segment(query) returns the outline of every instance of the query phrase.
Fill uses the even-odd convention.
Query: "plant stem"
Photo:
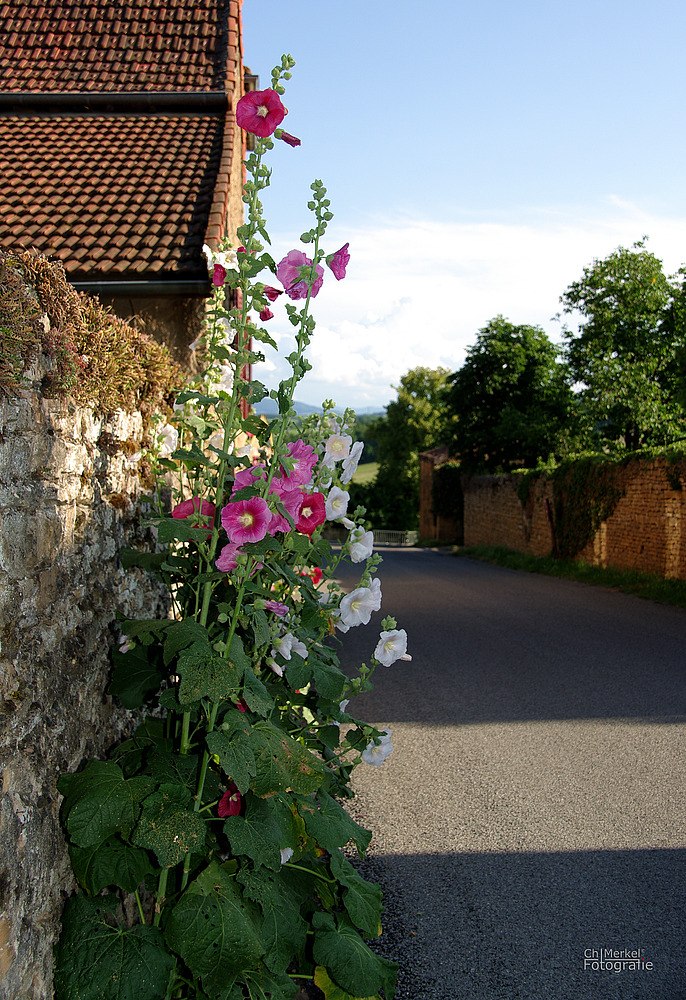
[[[159,876],[157,898],[155,904],[154,920],[153,921],[154,926],[159,926],[160,923],[162,910],[164,905],[169,869],[167,868],[163,868]]]

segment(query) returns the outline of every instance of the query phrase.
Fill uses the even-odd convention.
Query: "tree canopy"
[[[521,465],[531,467],[550,455],[564,452],[574,415],[573,398],[565,367],[557,359],[558,351],[540,327],[514,324],[498,315],[479,331],[476,343],[468,350],[464,366],[451,377],[452,386],[448,395],[448,409],[455,419],[452,441],[453,453],[460,456],[464,471],[505,471]]]

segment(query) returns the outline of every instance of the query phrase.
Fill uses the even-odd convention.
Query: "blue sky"
[[[327,398],[355,407],[382,406],[392,399],[401,375],[416,364],[458,369],[478,330],[499,312],[514,322],[540,324],[555,341],[560,340],[559,296],[592,260],[649,235],[648,245],[672,274],[686,259],[686,131],[684,127],[686,6],[681,0],[602,0],[562,3],[555,0],[482,0],[481,4],[428,0],[422,3],[349,0],[345,3],[243,0],[245,62],[267,87],[271,69],[287,51],[297,60],[284,102],[290,110],[284,126],[303,140],[298,150],[279,143],[272,156],[273,180],[264,200],[275,255],[299,245],[298,235],[311,224],[306,206],[311,179],[321,178],[327,186],[334,214],[328,251],[350,241],[351,263],[345,281],[328,280],[314,304],[318,326],[309,356],[314,366],[296,394],[313,405]],[[272,353],[259,377],[274,384],[286,370]],[[288,328],[278,312],[271,326],[288,354]]]

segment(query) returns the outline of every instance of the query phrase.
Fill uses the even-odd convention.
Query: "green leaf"
[[[289,788],[296,792],[308,794],[319,788],[328,773],[324,763],[312,754],[307,748],[267,721],[260,721],[253,726],[253,743],[255,751],[256,774],[252,787],[256,794],[262,797],[285,791]]]
[[[327,970],[318,965],[315,969],[313,978],[316,986],[322,991],[326,1000],[378,1000],[377,997],[358,998],[339,987],[329,976]]]
[[[252,795],[248,795],[246,803],[245,816],[231,816],[226,819],[224,830],[234,855],[246,855],[254,861],[255,866],[264,866],[278,872],[281,865],[280,849],[282,836],[280,828],[273,816],[268,803]]]
[[[91,896],[110,886],[118,886],[128,893],[132,893],[140,884],[146,875],[154,871],[147,852],[132,846],[117,838],[110,838],[103,843],[84,848],[69,844],[69,851],[72,867],[78,882]]]
[[[237,694],[244,669],[228,659],[215,652],[202,641],[194,644],[179,656],[177,670],[181,678],[178,694],[179,702],[184,706],[206,697],[215,702],[229,698],[233,693]]]
[[[115,650],[112,655],[115,666],[108,689],[109,693],[118,697],[124,707],[130,709],[138,708],[143,705],[148,695],[158,690],[162,677],[161,673],[156,664],[149,661],[146,651],[151,647],[137,647],[123,654]]]
[[[174,541],[189,541],[202,542],[208,539],[209,533],[205,527],[193,527],[184,520],[170,517],[160,521],[158,525],[158,540],[162,545]]]
[[[274,971],[285,972],[294,958],[304,952],[309,927],[301,915],[298,906],[286,895],[280,894],[274,904],[266,910],[261,932],[263,944],[265,948],[265,963]]]
[[[186,755],[172,752],[162,749],[158,749],[149,758],[149,771],[151,776],[157,784],[175,784],[184,786],[195,792],[196,776],[198,771],[199,757],[193,754]]]
[[[153,791],[154,785],[150,779],[143,777],[124,778],[121,768],[112,762],[89,761],[85,768],[70,781],[62,807],[65,824],[74,843],[81,848],[100,844],[114,833],[121,833],[125,838],[129,835],[137,819],[140,801]]]
[[[206,830],[205,823],[198,813],[189,807],[192,797],[188,788],[175,784],[165,784],[156,792],[144,800],[138,824],[134,832],[133,841],[138,846],[154,851],[162,868],[169,868],[183,860],[188,853],[199,850],[204,843]]]
[[[358,932],[345,916],[339,914],[337,926],[331,914],[319,912],[312,917],[315,934],[313,953],[315,961],[326,968],[335,982],[354,996],[376,996],[383,987],[389,1000],[394,996],[397,965],[375,954],[362,939]]]
[[[243,682],[243,689],[242,696],[250,710],[262,716],[267,716],[274,706],[274,699],[270,696],[266,687],[257,675],[251,670],[246,670]]]
[[[102,897],[92,900],[80,895],[67,900],[62,922],[63,929],[56,952],[55,1000],[142,1000],[162,1000],[166,997],[176,962],[165,948],[161,932],[155,927],[138,925],[126,932],[105,922],[106,913],[114,911],[118,901],[116,897]]]
[[[290,1000],[296,995],[297,985],[286,975],[276,975],[262,968],[259,972],[249,972],[244,974],[240,981],[247,987],[250,1000]]]
[[[120,551],[121,564],[123,569],[128,569],[134,567],[138,567],[148,570],[154,570],[160,568],[165,560],[165,553],[158,553],[136,550],[138,549],[126,548]]]
[[[181,621],[175,621],[170,623],[164,643],[164,662],[167,666],[180,651],[192,645],[204,645],[208,650],[210,647],[207,629],[199,623],[192,619],[188,619]]]
[[[243,899],[233,880],[216,862],[212,862],[204,872],[192,883],[172,910],[166,930],[166,939],[170,947],[179,954],[194,975],[202,977],[203,988],[209,993],[230,988],[237,975],[254,967],[264,950],[259,935],[259,911],[255,905]]]
[[[332,874],[343,884],[343,903],[352,921],[367,938],[376,938],[381,934],[382,892],[380,886],[368,882],[359,876],[352,865],[338,850],[331,853],[330,865]]]
[[[233,663],[242,672],[252,667],[252,662],[249,656],[245,652],[242,640],[238,635],[234,634],[229,648],[228,657]]]
[[[256,645],[266,645],[270,640],[271,636],[268,619],[264,611],[258,608],[251,611],[253,632],[255,639]]]
[[[225,718],[221,727],[208,735],[206,741],[209,752],[217,756],[224,773],[234,781],[240,792],[244,794],[250,786],[251,779],[256,773],[255,756],[251,738],[251,725],[239,711],[230,711]]]
[[[315,839],[320,846],[331,853],[353,841],[357,848],[358,854],[361,858],[368,847],[372,834],[358,825],[338,802],[321,789],[316,798],[297,796],[298,810],[305,823],[308,834]]]

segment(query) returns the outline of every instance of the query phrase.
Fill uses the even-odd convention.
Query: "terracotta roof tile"
[[[167,91],[232,89],[239,56],[235,45],[229,50],[228,18],[238,18],[237,6],[228,0],[167,0],[163,3],[148,4],[143,0],[51,0],[51,4],[17,1],[0,6],[0,91]]]
[[[206,275],[201,249],[211,211],[225,128],[224,116],[203,116],[26,118],[17,116],[0,118],[0,169],[4,178],[0,193],[0,218],[15,224],[0,228],[0,246],[29,245],[63,260],[70,280],[90,280],[123,279],[154,267],[157,273],[197,279]],[[55,162],[61,164],[62,181],[53,169]],[[14,151],[5,159],[1,150]]]

